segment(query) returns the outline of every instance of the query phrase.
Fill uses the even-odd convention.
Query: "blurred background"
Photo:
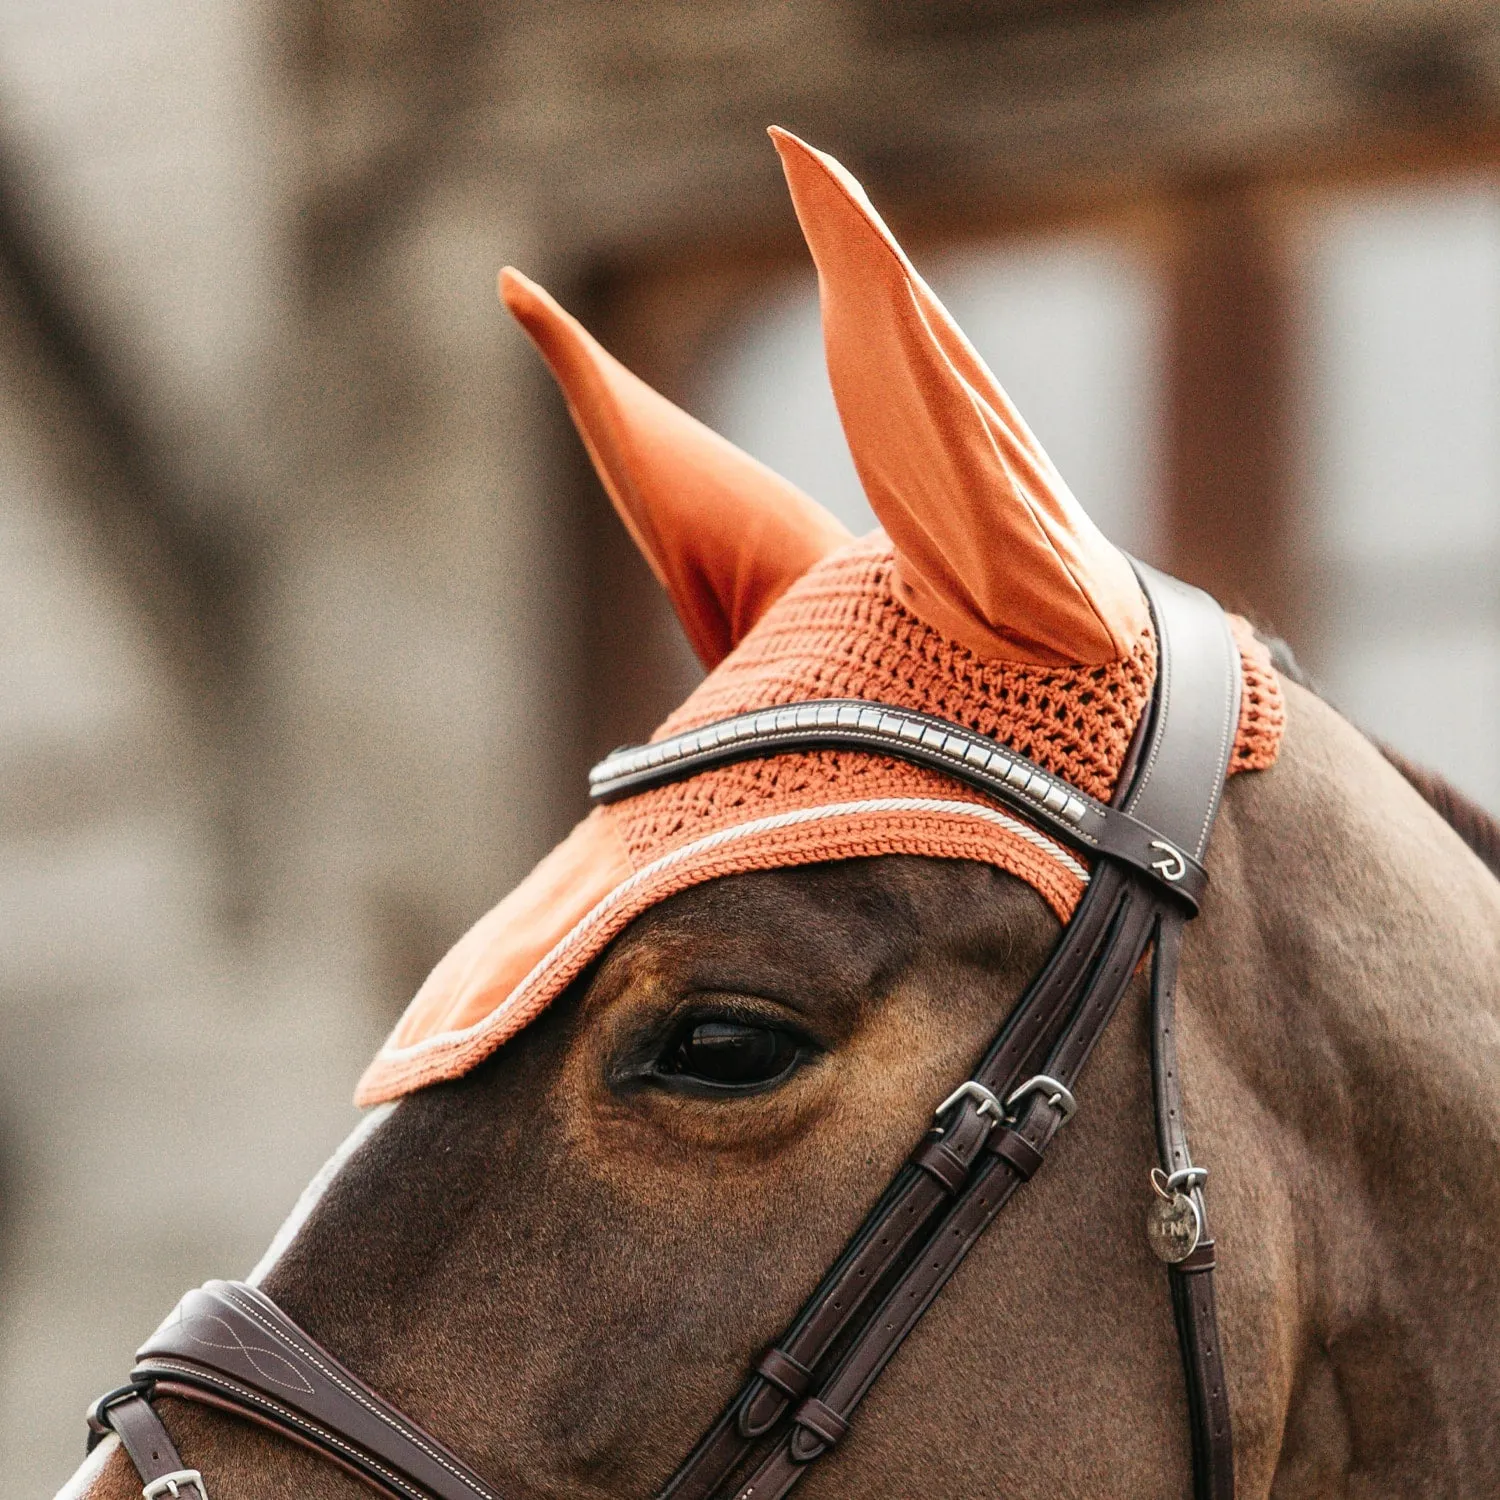
[[[123,1377],[132,1348],[191,1283],[248,1270],[310,1173],[353,1123],[352,1082],[432,961],[582,813],[584,769],[605,748],[643,736],[695,678],[676,626],[608,510],[540,364],[495,304],[495,269],[510,260],[545,282],[637,371],[858,525],[868,522],[823,375],[814,281],[763,127],[777,121],[836,153],[858,173],[1109,534],[1285,635],[1335,703],[1500,812],[1500,12],[1474,0],[742,0],[391,0],[5,1],[0,6],[0,1453],[11,1492],[49,1494],[81,1457],[84,1401]]]

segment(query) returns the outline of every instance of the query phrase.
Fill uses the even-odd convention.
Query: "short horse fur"
[[[730,878],[674,898],[638,921],[568,998],[469,1077],[412,1096],[346,1166],[264,1286],[295,1319],[516,1499],[651,1495],[777,1332],[925,1127],[932,1102],[966,1069],[1056,937],[1057,921],[1021,882],[979,866],[895,857]],[[1188,1122],[1213,1179],[1223,1329],[1243,1496],[1493,1495],[1499,1487],[1500,1273],[1492,1247],[1500,1221],[1500,885],[1370,744],[1311,695],[1290,685],[1287,742],[1274,769],[1230,783],[1210,859],[1214,898],[1186,937],[1180,1021]],[[808,1495],[920,1496],[960,1492],[1155,1497],[1188,1491],[1183,1394],[1163,1279],[1140,1232],[1153,1149],[1140,981],[1088,1067],[1080,1110],[1046,1166],[977,1247],[870,1398],[839,1454],[806,1482]],[[784,1018],[826,1049],[781,1091],[733,1102],[666,1096],[630,1083],[630,1062],[706,996],[730,1010]],[[361,1493],[353,1478],[234,1419],[165,1400],[167,1425],[224,1499]],[[74,1483],[96,1500],[140,1492],[118,1452]]]
[[[266,1292],[353,1371],[451,1447],[508,1500],[653,1496],[807,1296],[1043,964],[1088,871],[939,774],[858,752],[701,773],[641,817],[600,808],[440,964],[363,1081],[362,1098],[401,1100],[338,1172],[262,1283]],[[1278,677],[1249,633],[1236,637],[1253,721],[1225,722],[1222,743],[1243,748],[1209,848],[1207,901],[1186,932],[1177,1024],[1187,1129],[1209,1180],[1239,1495],[1247,1500],[1500,1494],[1500,882],[1379,750],[1309,691]],[[503,291],[553,365],[606,485],[666,586],[711,674],[676,724],[808,697],[859,696],[961,720],[1108,797],[1149,690],[1157,648],[1130,565],[1093,527],[999,387],[843,168],[783,133],[776,140],[820,274],[830,369],[855,461],[887,534],[852,542],[818,507],[634,380],[538,289],[511,275]],[[1078,1114],[901,1348],[838,1448],[807,1475],[807,1497],[1098,1496],[1151,1500],[1190,1493],[1188,1420],[1165,1275],[1143,1234],[1154,1149],[1144,970],[1081,1075]],[[161,1416],[216,1500],[353,1496],[356,1479],[237,1418],[162,1397]],[[702,1019],[758,1024],[798,1038],[801,1063],[759,1090],[727,1094],[666,1085],[651,1064]],[[141,1484],[111,1439],[83,1466],[68,1495],[127,1500]],[[776,842],[814,813],[820,843]]]

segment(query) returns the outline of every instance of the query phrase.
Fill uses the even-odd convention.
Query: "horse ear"
[[[1147,609],[1128,561],[1092,524],[994,377],[913,267],[855,179],[839,163],[786,132],[772,129],[795,207],[818,270],[827,363],[845,434],[870,503],[895,545],[898,590],[918,616],[984,657],[1053,665],[1100,664],[1129,656],[1148,620]]]
[[[597,472],[624,523],[666,590],[698,656],[710,670],[737,644],[774,601],[815,562],[852,539],[846,527],[809,497],[655,392],[612,357],[542,289],[509,267],[500,276],[501,298],[536,343],[554,373]]]

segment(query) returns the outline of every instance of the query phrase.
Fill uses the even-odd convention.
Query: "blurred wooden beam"
[[[249,653],[245,609],[251,562],[243,541],[208,519],[226,508],[185,492],[169,474],[127,378],[108,356],[56,270],[23,183],[12,165],[0,155],[0,302],[5,307],[13,356],[25,371],[26,398],[35,422],[51,431],[53,455],[66,471],[67,491],[76,497],[104,560],[152,634],[153,644],[183,692],[199,739],[208,744],[233,717]]]
[[[1292,468],[1291,336],[1287,280],[1276,235],[1248,185],[1229,183],[1209,186],[1184,204],[1170,264],[1167,337],[1165,534],[1168,565],[1185,579],[1207,589],[1228,606],[1291,636],[1295,633],[1297,586],[1289,551]]]
[[[1173,191],[1186,177],[1253,173],[1403,151],[1432,138],[1492,154],[1500,137],[1500,11],[1491,0],[1043,0],[811,0],[793,7],[776,0],[685,6],[677,0],[640,0],[625,8],[578,0],[521,8],[464,0],[439,8],[412,0],[372,9],[347,0],[299,0],[307,19],[288,58],[310,103],[307,250],[328,275],[341,275],[333,245],[397,232],[405,209],[450,165],[485,163],[500,187],[538,205],[552,255],[633,257],[796,234],[765,126],[780,122],[844,158],[898,220],[907,204],[930,220],[963,205],[1100,201]]]
[[[215,850],[217,914],[231,928],[242,927],[256,913],[265,867],[254,845],[252,808],[262,746],[256,732],[257,683],[251,610],[260,556],[247,537],[216,518],[247,509],[220,496],[195,492],[172,468],[131,383],[76,304],[36,223],[24,186],[0,153],[0,318],[7,342],[6,371],[18,418],[31,428],[86,539],[92,562],[117,585],[126,604],[142,623],[154,666],[161,668],[174,707],[160,722],[163,736],[181,735],[183,747],[196,758]],[[49,763],[42,784],[56,787],[58,767]]]
[[[666,595],[613,509],[558,401],[557,431],[566,459],[566,482],[575,499],[575,546],[580,580],[578,628],[581,720],[575,739],[585,753],[579,776],[614,746],[644,740],[687,695],[703,674]],[[671,267],[659,276],[601,264],[590,268],[566,302],[616,357],[657,389],[680,401],[705,343],[769,272],[763,262],[733,256]]]

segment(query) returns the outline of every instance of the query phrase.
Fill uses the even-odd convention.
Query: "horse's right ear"
[[[813,564],[851,539],[847,528],[809,497],[655,392],[612,357],[542,289],[510,267],[500,272],[500,297],[530,335],[552,369],[596,469],[619,514],[667,592],[698,656],[710,670],[736,645],[774,601]]]

